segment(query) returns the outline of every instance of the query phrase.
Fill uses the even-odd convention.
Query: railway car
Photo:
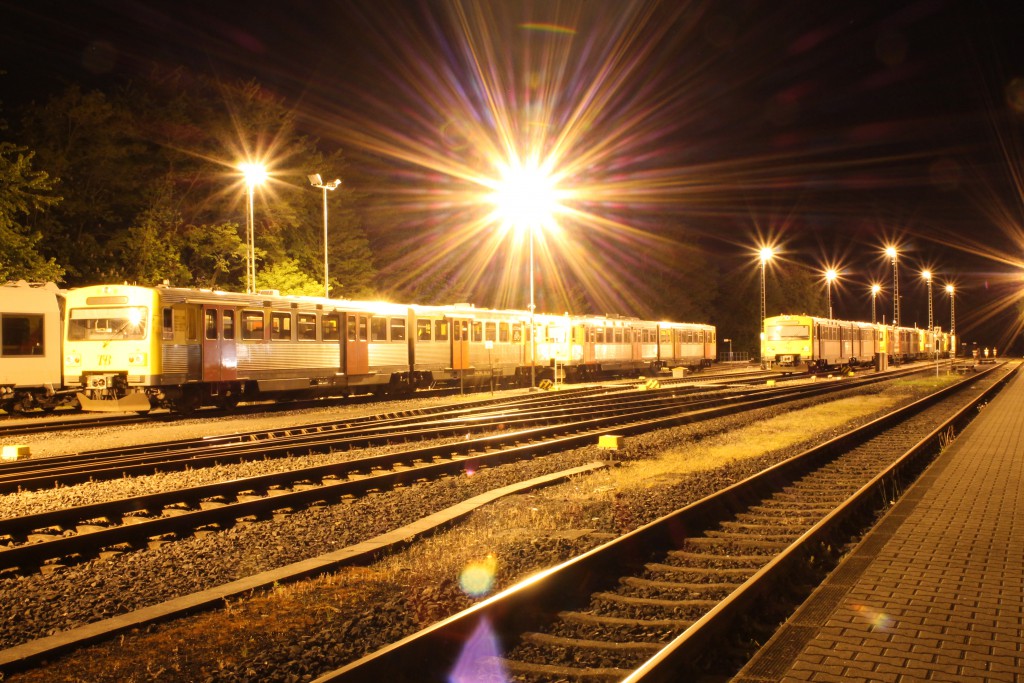
[[[10,414],[38,409],[49,411],[62,406],[76,406],[74,392],[65,390],[62,373],[62,340],[61,329],[64,306],[63,292],[53,283],[30,284],[24,280],[0,285],[0,408]]]
[[[765,318],[764,330],[765,361],[770,368],[782,373],[803,372],[813,373],[833,369],[868,365],[873,362],[876,354],[884,351],[886,341],[878,326],[869,323],[835,320],[805,315],[780,315]]]
[[[867,366],[873,364],[876,354],[885,354],[888,364],[896,364],[948,355],[949,337],[938,328],[932,330],[848,321],[842,321],[803,315],[780,315],[765,319],[764,333],[766,365],[779,372],[786,373],[805,371],[811,373],[848,367]]]
[[[410,308],[400,304],[354,302],[306,297],[283,297],[272,293],[244,294],[166,287],[153,288],[123,285],[101,285],[68,290],[66,297],[64,372],[67,383],[80,387],[79,400],[84,410],[144,412],[160,406],[187,412],[204,405],[231,407],[241,400],[255,400],[299,392],[313,396],[386,391],[410,385],[409,347],[416,322]]]
[[[148,411],[157,407],[189,412],[201,406],[231,407],[240,401],[293,396],[345,396],[355,393],[396,394],[445,383],[528,385],[530,379],[556,378],[581,379],[603,374],[639,372],[685,364],[706,365],[714,356],[714,330],[711,326],[657,323],[625,318],[531,315],[526,311],[479,309],[471,305],[426,306],[277,295],[272,292],[245,294],[181,288],[102,285],[67,291],[63,371],[66,384],[78,390],[78,400],[85,411]]]

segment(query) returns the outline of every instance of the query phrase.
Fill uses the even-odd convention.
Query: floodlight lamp
[[[262,164],[250,163],[242,163],[239,167],[245,179],[247,185],[251,188],[266,181],[268,176],[266,168]]]
[[[312,186],[318,186],[322,185],[322,180],[320,174],[312,174],[308,176],[308,180]]]
[[[922,272],[922,276],[925,280],[930,282],[932,278],[932,273],[928,270],[926,270]]]

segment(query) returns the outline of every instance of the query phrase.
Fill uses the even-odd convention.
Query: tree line
[[[458,217],[426,206],[400,210],[381,188],[402,178],[391,162],[354,150],[350,158],[304,131],[293,107],[255,82],[227,82],[180,69],[154,70],[148,78],[93,91],[72,83],[42,101],[0,111],[0,280],[54,281],[65,287],[111,282],[245,290],[248,195],[238,164],[251,160],[274,159],[268,182],[255,189],[254,221],[257,286],[294,294],[323,293],[323,194],[308,183],[306,175],[319,172],[325,181],[342,178],[342,186],[329,194],[328,256],[332,297],[381,298],[420,303],[470,302],[480,306],[526,307],[498,281],[509,275],[507,263],[476,284],[459,273],[463,261],[458,254],[434,253],[429,273],[418,273],[409,259],[411,245],[440,245]],[[578,233],[579,251],[588,253],[593,277],[556,294],[541,275],[537,310],[630,315],[716,324],[721,338],[733,338],[735,350],[756,350],[760,293],[756,270],[740,255],[731,266],[705,248],[706,244],[681,216],[637,213],[623,216],[659,240],[611,251],[584,229]],[[811,273],[789,273],[784,283],[769,274],[767,310],[824,314],[824,296]],[[618,310],[606,310],[610,300],[594,295],[600,289],[630,293]],[[611,273],[613,264],[628,274],[628,281]]]
[[[255,82],[227,83],[177,69],[103,92],[70,85],[44,102],[24,105],[13,120],[4,111],[0,124],[0,280],[55,281],[65,286],[126,281],[149,286],[167,281],[175,285],[239,290],[245,286],[248,196],[238,163],[272,157],[269,182],[255,188],[254,228],[258,286],[308,294],[323,293],[322,195],[307,182],[307,174],[318,172],[328,179],[346,177],[346,160],[340,151],[324,152],[316,140],[298,130],[294,111]],[[359,195],[344,185],[330,196],[329,269],[333,296],[372,296],[375,272],[369,244],[358,210]]]

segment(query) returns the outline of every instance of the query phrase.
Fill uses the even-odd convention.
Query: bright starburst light
[[[685,123],[665,96],[675,84],[662,81],[679,73],[654,69],[659,43],[688,30],[689,16],[666,5],[659,14],[654,5],[626,4],[607,12],[595,6],[548,4],[532,9],[518,3],[448,3],[449,12],[417,17],[419,30],[413,31],[407,17],[390,17],[403,28],[403,40],[387,42],[396,64],[386,84],[368,80],[359,92],[344,98],[324,88],[321,125],[351,147],[369,152],[387,175],[383,205],[399,226],[388,233],[390,251],[380,250],[381,268],[395,295],[466,301],[498,307],[525,308],[529,274],[529,236],[534,238],[538,312],[593,311],[640,315],[650,312],[657,283],[650,272],[681,274],[680,253],[692,253],[695,245],[677,239],[686,227],[667,218],[666,205],[678,206],[688,187],[699,187],[702,164],[694,159],[685,169],[675,165],[680,150],[667,154],[665,138]]]
[[[550,228],[554,226],[555,216],[560,207],[559,202],[559,193],[550,172],[533,159],[524,163],[514,163],[502,169],[500,179],[491,198],[495,207],[494,219],[509,227],[521,229]]]

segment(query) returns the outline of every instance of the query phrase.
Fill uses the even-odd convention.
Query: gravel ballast
[[[575,486],[601,492],[604,480],[597,474],[486,506],[457,527],[370,568],[351,568],[229,604],[227,609],[152,626],[7,679],[28,681],[59,680],[120,681],[136,680],[305,681],[472,604],[476,600],[463,590],[456,575],[425,582],[416,570],[435,553],[494,566],[492,592],[722,488],[798,452],[799,448],[730,463],[672,486],[656,486],[639,493],[605,492],[581,510],[570,493]],[[0,599],[6,607],[0,629],[0,646],[5,647],[342,548],[415,520],[487,490],[608,457],[595,446],[391,491],[335,505],[317,507],[110,558],[91,560],[53,572],[0,578]],[[821,401],[812,400],[629,438],[616,459],[639,460],[674,446]],[[69,489],[39,493],[47,504],[80,504],[100,492]],[[136,495],[145,478],[85,485],[112,487],[102,495]],[[234,467],[278,471],[284,460],[271,460],[226,467],[217,477],[240,476]],[[201,471],[166,474],[159,485],[180,488],[206,473]],[[541,516],[551,520],[549,533],[540,532],[516,521]],[[492,527],[506,531],[498,547],[482,540]],[[0,498],[0,515],[28,504]],[[313,418],[274,415],[273,420],[312,421],[327,419],[320,413]],[[244,420],[245,430],[265,427],[250,416]],[[195,431],[196,426],[178,423],[175,429]],[[176,437],[148,433],[149,440]],[[231,431],[204,423],[204,430]],[[296,467],[308,460],[294,457]]]

